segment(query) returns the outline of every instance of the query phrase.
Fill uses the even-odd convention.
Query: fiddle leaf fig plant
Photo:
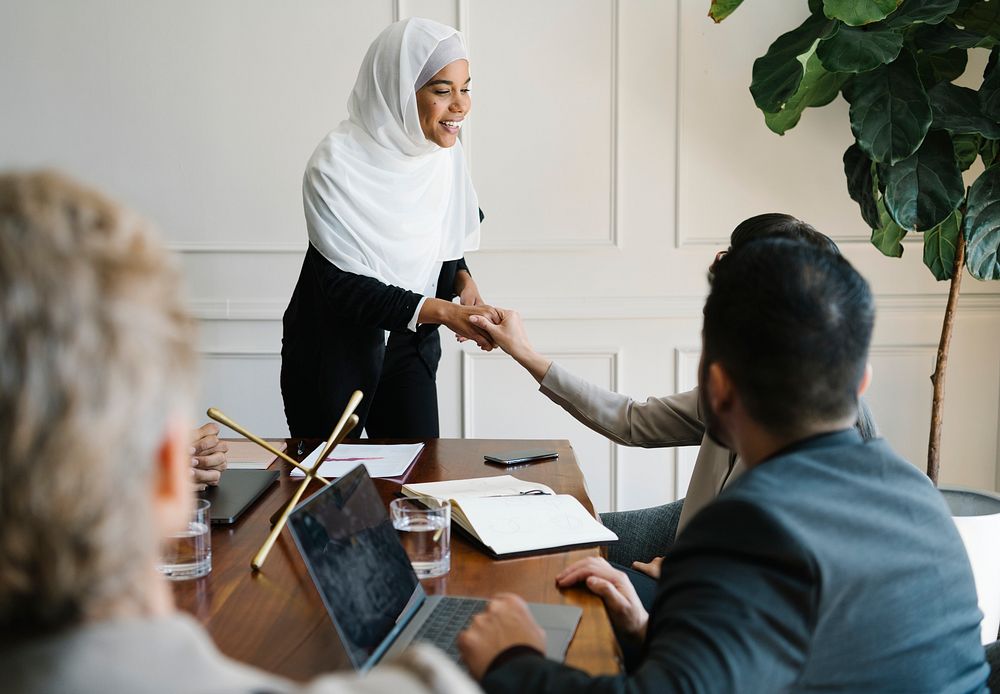
[[[923,261],[936,279],[951,282],[932,381],[933,395],[927,474],[937,484],[947,359],[963,268],[980,281],[1000,279],[1000,29],[1000,0],[808,0],[809,16],[797,27],[779,36],[753,65],[750,92],[769,129],[781,136],[797,124],[806,108],[828,105],[840,94],[849,104],[849,118],[854,140],[842,157],[849,195],[859,206],[861,217],[872,231],[871,242],[884,255],[898,257],[904,253],[903,238],[915,232],[923,237]],[[970,49],[990,51],[978,91],[953,83],[966,73]],[[734,12],[744,0],[712,0],[709,16],[718,23]],[[984,169],[974,178],[968,173],[979,159]]]

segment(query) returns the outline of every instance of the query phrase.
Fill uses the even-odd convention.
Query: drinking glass
[[[211,556],[210,503],[207,499],[197,499],[192,513],[185,528],[181,531],[167,538],[164,543],[160,562],[157,567],[160,572],[170,580],[184,580],[202,577],[210,573],[212,567]]]
[[[450,523],[451,509],[450,502],[431,499],[400,498],[390,502],[390,513],[393,524],[410,560],[417,577],[421,579],[438,577],[447,574],[450,569]]]

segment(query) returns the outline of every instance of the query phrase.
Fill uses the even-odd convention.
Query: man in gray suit
[[[679,691],[720,692],[835,691],[982,692],[988,672],[979,638],[980,617],[972,575],[964,547],[941,497],[924,476],[880,440],[865,442],[854,428],[858,398],[870,379],[867,357],[874,318],[873,300],[867,284],[841,256],[809,245],[780,239],[754,241],[718,261],[705,309],[699,392],[708,435],[738,455],[748,470],[694,516],[665,561],[651,612],[646,613],[625,575],[597,558],[578,562],[556,578],[563,588],[580,582],[602,597],[621,637],[641,645],[626,675],[598,678],[541,658],[541,633],[517,596],[499,596],[459,639],[462,655],[488,692],[572,692]]]
[[[170,586],[155,570],[159,542],[185,525],[194,501],[189,413],[195,388],[194,322],[180,298],[179,276],[160,243],[141,220],[95,192],[53,174],[0,174],[0,669],[3,691],[21,694],[68,692],[82,693],[265,692],[281,693],[474,692],[477,687],[439,652],[420,648],[362,680],[350,675],[323,677],[306,686],[282,679],[222,656],[196,620],[175,610]]]

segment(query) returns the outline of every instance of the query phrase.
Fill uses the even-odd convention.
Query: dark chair
[[[647,562],[658,556],[664,556],[674,541],[684,500],[682,499],[664,505],[631,511],[613,512],[600,514],[602,523],[619,536],[619,541],[608,547],[607,561],[628,567],[635,561]]]

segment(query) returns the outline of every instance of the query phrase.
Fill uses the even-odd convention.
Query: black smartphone
[[[485,460],[489,462],[506,465],[512,465],[540,460],[558,458],[558,452],[553,450],[539,449],[529,449],[527,450],[519,450],[502,453],[484,455]]]

